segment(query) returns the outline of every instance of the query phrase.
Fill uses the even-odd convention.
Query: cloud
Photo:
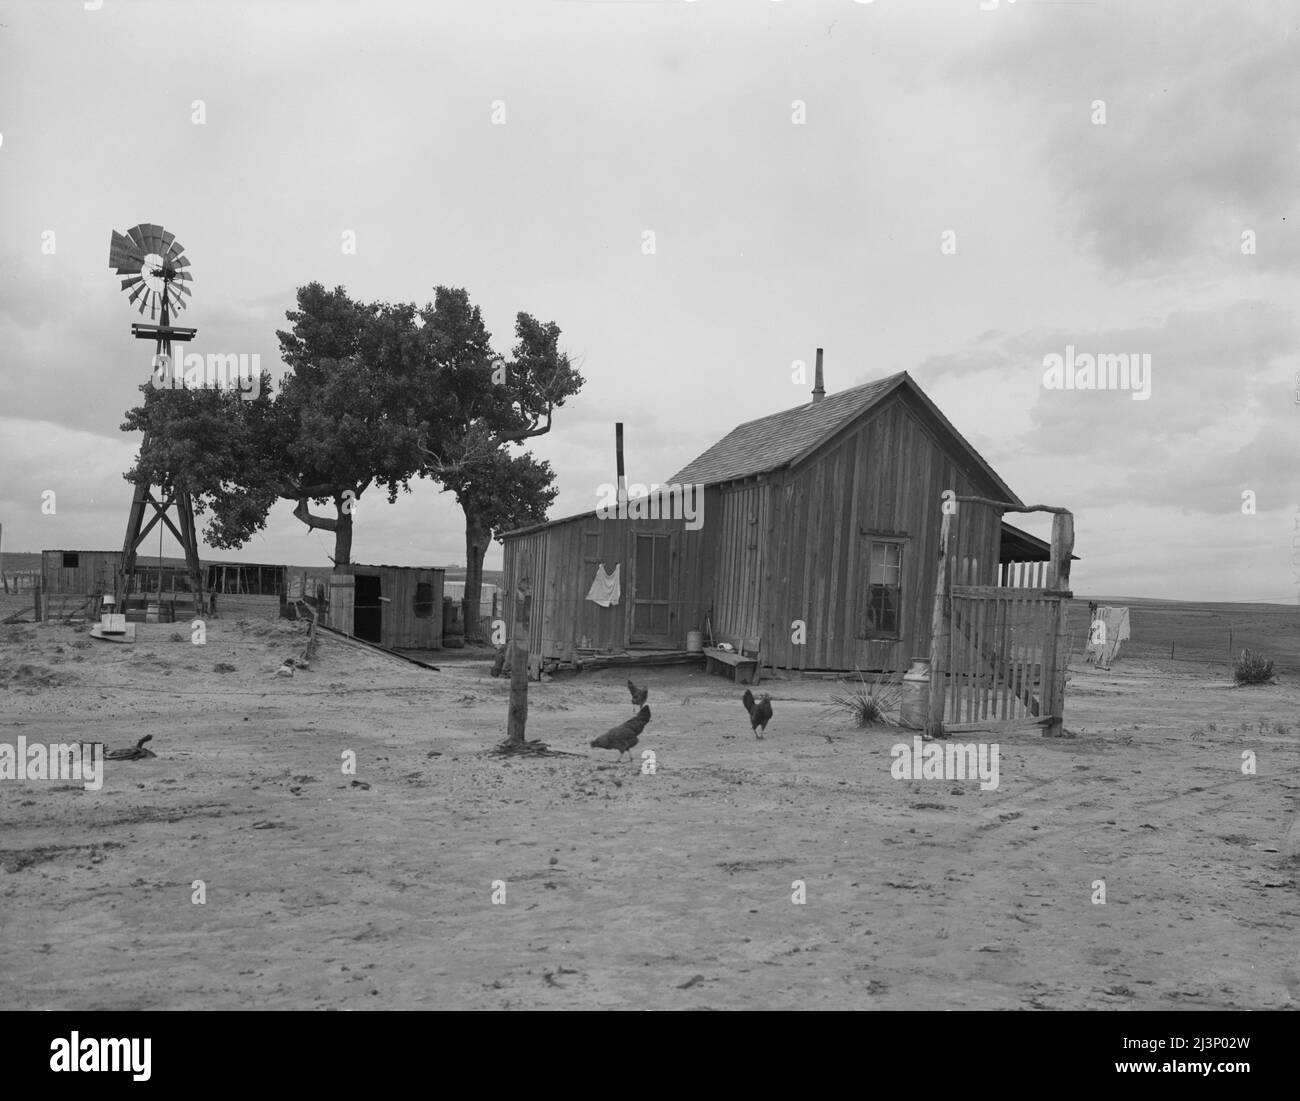
[[[1300,173],[1300,58],[1300,37],[1280,6],[1181,2],[1060,6],[1043,9],[1038,19],[1005,20],[1000,33],[954,62],[951,72],[964,82],[986,84],[1004,111],[1024,111],[1030,120],[1023,137],[1036,148],[1060,193],[1062,214],[1074,220],[1080,243],[1112,270],[1128,276],[1153,276],[1195,264],[1228,273],[1257,270],[1292,270],[1300,257],[1300,215],[1294,183]],[[1242,256],[1242,232],[1255,232],[1257,255]],[[1104,124],[1094,123],[1097,101],[1104,105]]]

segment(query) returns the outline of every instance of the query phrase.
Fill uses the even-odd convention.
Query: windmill
[[[132,334],[138,339],[155,341],[156,355],[165,355],[171,365],[172,341],[192,341],[197,329],[171,325],[172,314],[184,309],[191,292],[189,262],[175,236],[158,225],[144,223],[130,228],[125,235],[112,232],[109,265],[121,278],[121,289],[128,293],[128,302],[151,322],[132,324]],[[144,480],[136,481],[125,536],[117,595],[124,609],[135,570],[138,547],[161,519],[183,548],[197,613],[203,609],[202,578],[191,496],[185,489],[174,485],[154,486]],[[145,403],[165,398],[165,394],[148,392]],[[169,517],[168,510],[175,508],[176,523]],[[142,451],[148,447],[149,435],[146,431]],[[153,510],[150,519],[145,523],[146,510]]]

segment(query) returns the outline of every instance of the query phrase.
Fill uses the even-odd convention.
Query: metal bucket
[[[900,720],[903,726],[913,729],[924,729],[928,718],[930,674],[930,658],[913,658],[911,667],[903,677],[900,704]]]
[[[686,650],[690,653],[700,653],[703,649],[703,636],[701,631],[697,630],[689,630],[686,635]]]

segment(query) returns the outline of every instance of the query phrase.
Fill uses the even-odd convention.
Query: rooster
[[[765,730],[766,726],[772,717],[773,713],[769,695],[765,694],[756,704],[752,691],[746,689],[742,699],[743,704],[750,716],[751,725],[756,737],[761,740],[760,729]]]
[[[630,754],[632,749],[637,745],[639,736],[651,719],[650,707],[643,705],[637,715],[590,742],[591,748],[618,749],[620,762],[624,752]]]
[[[634,708],[640,708],[646,704],[648,696],[648,688],[638,688],[630,678],[627,682],[627,686],[630,692]]]

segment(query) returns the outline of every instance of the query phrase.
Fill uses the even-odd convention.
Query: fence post
[[[528,705],[528,689],[530,630],[532,595],[532,565],[529,554],[521,554],[513,576],[512,657],[507,733],[507,743],[519,746],[524,744]]]
[[[1046,736],[1057,737],[1063,735],[1063,718],[1065,687],[1069,657],[1069,649],[1066,637],[1070,576],[1070,562],[1074,541],[1073,516],[1068,512],[1054,514],[1048,580],[1049,589],[1055,594],[1053,631],[1045,650],[1043,677],[1046,700],[1050,721],[1044,732]]]
[[[932,613],[929,703],[925,732],[929,738],[943,737],[944,702],[951,630],[951,605],[949,579],[951,542],[952,534],[952,515],[946,511],[943,515],[939,540],[938,569]]]

